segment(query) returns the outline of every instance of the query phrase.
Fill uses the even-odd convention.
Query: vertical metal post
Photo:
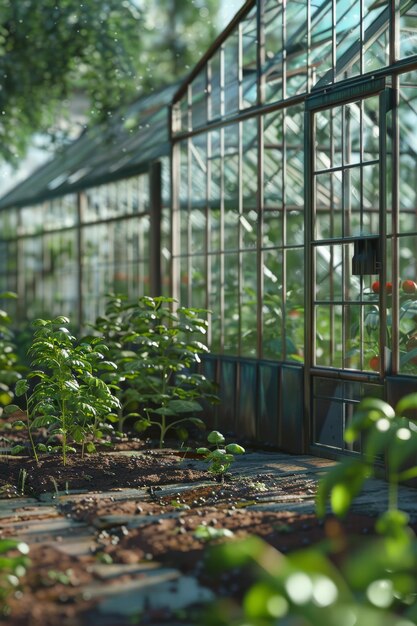
[[[16,253],[16,263],[17,277],[16,282],[17,296],[17,320],[20,322],[25,320],[25,313],[27,309],[26,302],[25,284],[24,275],[25,275],[24,268],[24,243],[25,239],[21,237],[22,210],[20,207],[17,211],[17,230]]]
[[[315,334],[313,304],[314,274],[315,270],[314,263],[314,256],[312,252],[312,228],[315,206],[313,194],[314,147],[315,143],[313,119],[314,113],[306,110],[304,126],[305,130],[304,143],[305,165],[305,229],[304,252],[305,276],[305,290],[304,294],[305,306],[305,355],[304,378],[304,417],[301,448],[307,453],[311,440],[312,426],[311,422],[312,416],[312,397],[310,369],[313,363],[313,343]]]
[[[83,310],[84,310],[83,301],[83,265],[82,261],[83,255],[83,247],[82,226],[84,215],[84,209],[86,201],[86,197],[85,192],[81,191],[77,193],[76,199],[77,205],[76,242],[77,248],[76,252],[77,258],[77,310],[78,326],[81,330],[84,319]]]
[[[392,305],[391,340],[392,344],[391,367],[391,374],[398,374],[400,370],[399,352],[398,348],[399,344],[399,291],[400,287],[399,280],[400,274],[399,251],[399,207],[400,197],[399,184],[400,176],[399,153],[400,140],[399,111],[399,78],[396,74],[393,78],[393,87],[390,101],[391,109],[390,113],[392,117],[391,126],[391,162],[386,175],[391,177],[391,209],[391,233],[392,237],[391,242],[392,268],[391,278],[393,287],[392,292]]]
[[[150,283],[150,292],[151,296],[159,296],[161,293],[161,229],[162,203],[162,169],[161,162],[158,161],[150,164],[149,171],[149,186],[150,208],[150,232],[149,261]]]
[[[386,265],[387,253],[387,247],[386,243],[387,229],[386,223],[387,217],[387,206],[386,199],[387,187],[386,183],[387,171],[386,165],[387,155],[387,113],[390,107],[390,90],[387,89],[382,91],[379,97],[379,111],[380,123],[379,146],[379,161],[380,165],[379,186],[379,197],[380,205],[379,222],[380,244],[380,257],[382,261],[380,272],[380,285],[385,286],[387,279],[387,269]],[[381,368],[381,376],[385,375],[387,369],[386,355],[387,334],[386,336],[387,324],[387,296],[386,291],[383,287],[380,291],[380,327],[379,348]]]

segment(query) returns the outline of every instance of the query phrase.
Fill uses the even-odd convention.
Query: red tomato
[[[380,289],[380,283],[379,281],[375,281],[372,285],[372,291],[375,293],[379,293]]]
[[[380,367],[380,360],[379,356],[373,356],[369,361],[369,365],[371,369],[375,371],[379,371]]]
[[[417,290],[417,286],[415,282],[411,280],[404,280],[402,284],[402,288],[405,293],[411,294],[416,292]]]

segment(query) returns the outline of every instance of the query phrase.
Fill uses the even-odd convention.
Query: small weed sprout
[[[224,475],[227,471],[235,459],[235,455],[245,454],[245,449],[238,444],[232,443],[225,445],[225,437],[218,431],[214,430],[209,433],[207,437],[207,441],[214,449],[210,449],[206,447],[201,447],[196,450],[197,454],[202,455],[209,464],[209,471],[214,475],[219,476],[223,479]]]
[[[25,468],[21,468],[19,472],[18,483],[18,491],[24,496],[27,477],[27,471]]]

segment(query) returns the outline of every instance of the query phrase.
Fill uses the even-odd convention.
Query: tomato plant
[[[121,387],[118,394],[120,401],[119,430],[126,419],[133,419],[136,432],[143,432],[152,426],[159,430],[159,444],[162,448],[167,431],[172,430],[183,440],[189,436],[185,425],[190,424],[204,429],[204,422],[194,414],[202,412],[202,401],[217,402],[213,383],[197,371],[203,353],[209,352],[203,341],[208,327],[204,310],[182,307],[172,310],[173,298],[144,296],[132,303],[119,296],[109,296],[106,316],[98,318],[93,328],[95,332],[109,348],[111,358],[118,366],[118,371],[107,373],[107,380],[115,382]]]
[[[95,451],[95,441],[104,441],[104,434],[113,428],[107,419],[120,404],[100,375],[103,371],[116,369],[116,365],[105,358],[106,346],[95,340],[78,343],[68,329],[69,319],[62,315],[52,320],[37,319],[32,323],[35,329],[33,342],[29,350],[32,370],[25,379],[19,380],[16,386],[16,396],[25,396],[27,409],[27,423],[19,420],[13,423],[16,428],[27,428],[31,445],[36,461],[38,461],[37,451],[48,452],[61,452],[64,466],[67,459],[67,452],[76,450],[69,444],[80,444],[84,455],[85,448],[89,453]],[[32,435],[32,430],[41,427],[48,428],[49,438],[46,444],[35,445]],[[9,410],[18,410],[18,406],[10,405]],[[30,382],[35,382],[32,390]]]

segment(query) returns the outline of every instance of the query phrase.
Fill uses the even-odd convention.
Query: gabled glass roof
[[[178,85],[165,88],[157,93],[138,100],[114,114],[109,123],[87,129],[76,141],[56,154],[53,159],[44,165],[0,199],[0,209],[28,205],[114,180],[127,177],[146,170],[150,162],[170,153],[169,133],[169,106],[173,95]]]

